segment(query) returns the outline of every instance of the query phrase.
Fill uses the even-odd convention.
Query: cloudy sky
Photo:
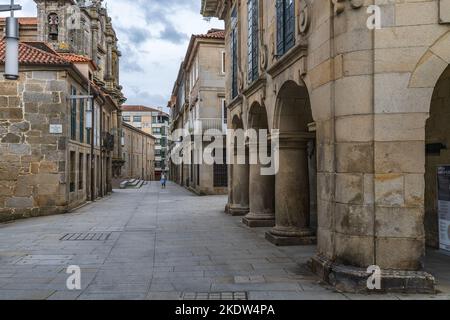
[[[121,65],[121,84],[128,99],[127,104],[142,104],[152,106],[161,106],[165,107],[169,99],[179,66],[184,56],[191,34],[204,33],[211,28],[223,28],[223,23],[217,20],[205,21],[199,13],[201,0],[108,0],[107,6],[119,39],[119,43],[122,54]],[[15,0],[24,7],[18,16],[36,16],[36,6],[33,0]]]

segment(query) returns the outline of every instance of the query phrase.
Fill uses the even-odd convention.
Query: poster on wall
[[[439,166],[438,169],[438,204],[439,226],[440,244],[440,248],[450,252],[450,166]]]

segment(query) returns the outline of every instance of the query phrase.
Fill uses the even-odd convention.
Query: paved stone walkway
[[[198,197],[171,183],[166,190],[160,190],[158,183],[152,183],[139,190],[120,190],[107,198],[66,215],[37,218],[0,225],[0,299],[156,299],[205,298],[207,293],[220,293],[222,298],[247,296],[251,299],[413,299],[421,298],[440,299],[450,299],[450,258],[431,254],[434,267],[442,280],[441,287],[446,292],[436,296],[374,295],[367,296],[337,293],[318,283],[317,279],[303,266],[314,253],[314,247],[277,248],[264,240],[264,229],[250,230],[242,225],[239,219],[223,214],[226,196]],[[66,286],[67,275],[66,270],[69,265],[79,265],[82,271],[82,291],[69,291]]]

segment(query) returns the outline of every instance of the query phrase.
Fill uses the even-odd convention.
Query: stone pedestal
[[[249,188],[250,202],[250,212],[247,216],[243,218],[243,223],[252,228],[257,227],[275,227],[275,199],[274,195],[275,191],[275,176],[271,175],[267,176],[261,175],[261,170],[264,166],[260,164],[252,164],[250,167],[250,184]],[[250,148],[253,152],[257,153],[257,149]]]
[[[275,207],[276,225],[271,231],[266,234],[266,239],[278,246],[290,245],[305,245],[312,244],[316,242],[315,232],[310,229],[310,203],[307,142],[314,138],[314,134],[304,133],[284,133],[279,140],[279,170],[276,176],[275,187]]]
[[[435,280],[432,275],[424,271],[415,271],[381,270],[380,285],[380,289],[369,289],[368,284],[369,277],[371,276],[367,269],[344,265],[336,263],[320,255],[316,255],[309,263],[311,270],[326,282],[332,285],[338,290],[342,292],[359,293],[385,293],[390,292],[399,293],[410,293],[435,294]]]
[[[233,216],[242,216],[246,215],[249,211],[249,164],[233,164],[232,195],[231,203],[228,208],[229,213]]]

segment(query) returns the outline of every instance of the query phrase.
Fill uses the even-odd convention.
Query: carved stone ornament
[[[345,8],[345,1],[350,1],[351,7],[354,9],[360,8],[363,4],[363,0],[331,0],[334,5],[334,11],[337,15],[343,12]]]
[[[310,25],[310,15],[308,7],[306,7],[301,10],[298,21],[299,26],[299,30],[301,34],[305,34],[308,30]]]
[[[260,66],[263,72],[264,71],[267,69],[268,61],[268,48],[265,44],[261,46],[261,50],[260,51],[261,53]]]

